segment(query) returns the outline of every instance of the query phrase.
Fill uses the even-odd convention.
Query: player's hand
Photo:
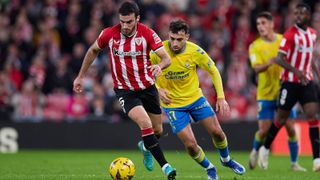
[[[302,71],[298,70],[296,70],[295,73],[300,81],[302,85],[307,85],[309,81],[306,76]]]
[[[268,63],[267,61],[268,66],[270,66],[274,64],[275,64],[275,58],[272,58],[268,59]]]
[[[168,105],[172,102],[170,98],[168,96],[170,93],[168,90],[161,88],[158,89],[160,99],[164,104]]]
[[[83,78],[79,77],[78,77],[74,80],[73,85],[73,90],[77,93],[81,93],[83,90]]]
[[[148,67],[151,71],[153,75],[154,76],[158,76],[162,74],[162,70],[160,66],[157,64],[153,64],[155,65],[152,65]]]
[[[217,112],[223,116],[229,116],[230,114],[230,109],[228,104],[226,100],[224,99],[218,99],[216,105],[216,112]]]

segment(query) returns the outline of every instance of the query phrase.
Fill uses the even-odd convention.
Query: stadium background
[[[100,133],[105,133],[116,126],[118,131],[124,132],[134,126],[122,113],[114,94],[108,59],[106,52],[100,53],[89,70],[85,79],[85,93],[76,95],[72,91],[72,82],[80,67],[87,48],[93,43],[103,28],[118,23],[117,10],[119,5],[122,1],[116,0],[3,0],[0,3],[0,128],[12,127],[19,132],[19,146],[23,148],[40,148],[43,143],[49,141],[48,145],[41,148],[99,148],[122,147],[119,143],[108,146],[84,144],[76,146],[71,145],[75,140],[67,135],[75,133],[83,134],[86,128],[92,132],[97,132],[101,126],[107,129],[101,129]],[[141,11],[141,21],[154,29],[165,40],[168,26],[172,19],[179,18],[186,20],[190,25],[192,41],[200,45],[215,61],[218,68],[222,74],[226,96],[231,108],[231,117],[219,118],[232,142],[236,142],[240,145],[231,145],[234,149],[249,150],[251,142],[251,136],[256,128],[255,76],[248,63],[248,45],[258,36],[255,27],[255,14],[263,10],[267,10],[273,13],[277,32],[282,33],[293,23],[293,13],[294,5],[299,1],[273,0],[219,0],[215,1],[205,0],[138,0]],[[213,106],[215,102],[215,94],[210,77],[204,72],[199,70],[201,85],[206,96]],[[320,1],[305,1],[313,8],[312,26],[320,32]],[[315,60],[319,63],[320,51],[319,41],[315,51]],[[96,143],[107,144],[108,140],[101,141],[103,134],[90,138],[97,139]],[[64,146],[52,142],[60,142],[64,138]],[[165,125],[166,131],[170,134],[169,125]],[[232,128],[239,126],[242,131]],[[299,118],[303,118],[303,114],[299,113]],[[128,140],[127,136],[123,136],[123,140]],[[163,121],[168,122],[164,115]],[[29,138],[31,128],[33,133]],[[83,129],[74,130],[80,127]]]

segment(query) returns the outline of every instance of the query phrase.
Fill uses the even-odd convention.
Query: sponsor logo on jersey
[[[155,32],[152,36],[156,44],[161,42],[161,40],[159,36],[158,36]]]
[[[184,79],[188,77],[189,77],[189,73],[187,74],[183,71],[176,72],[172,71],[169,71],[166,75],[165,73],[165,78],[169,80],[177,80]]]
[[[116,56],[135,56],[142,55],[142,52],[140,51],[127,51],[129,52],[123,51],[119,51],[119,50],[115,48],[114,47],[113,52]]]

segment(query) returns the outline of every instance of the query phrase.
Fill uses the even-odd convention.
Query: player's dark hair
[[[296,6],[296,8],[306,8],[309,13],[311,13],[311,8],[308,4],[301,2],[302,3],[298,3]]]
[[[136,17],[139,15],[140,11],[138,5],[133,1],[124,1],[126,2],[122,3],[120,7],[118,13],[124,16],[125,16],[129,15],[133,13],[135,14],[135,18]]]
[[[262,11],[264,12],[260,12],[256,17],[256,19],[261,18],[266,18],[268,20],[272,21],[273,19],[272,14],[271,13],[267,11]]]
[[[187,23],[182,20],[175,20],[171,22],[169,26],[169,31],[171,31],[173,33],[178,33],[179,31],[183,31],[187,34],[189,34],[189,27]]]

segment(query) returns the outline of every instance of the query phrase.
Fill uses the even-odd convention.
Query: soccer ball
[[[130,159],[124,157],[120,157],[112,161],[109,168],[109,172],[112,178],[112,179],[117,180],[128,180],[132,179],[135,173],[135,167],[133,163]]]

